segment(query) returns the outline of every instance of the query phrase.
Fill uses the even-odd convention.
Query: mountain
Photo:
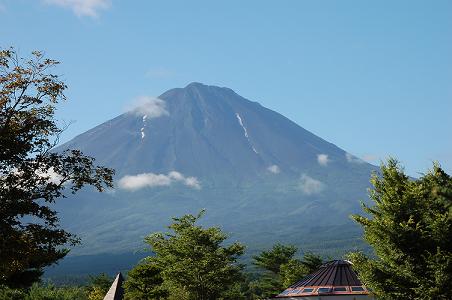
[[[156,230],[164,230],[172,217],[207,209],[203,224],[220,226],[231,235],[231,240],[238,240],[248,245],[251,251],[269,246],[276,241],[297,244],[305,250],[309,249],[326,253],[338,253],[360,244],[359,228],[350,221],[348,215],[361,211],[360,202],[367,199],[366,193],[371,172],[376,168],[304,129],[284,116],[240,96],[231,89],[194,83],[182,88],[171,89],[157,98],[143,98],[137,107],[80,135],[57,149],[81,149],[84,153],[95,157],[97,163],[116,169],[116,189],[107,193],[99,194],[87,189],[75,196],[64,199],[57,204],[63,227],[82,237],[83,245],[73,249],[73,255],[128,252],[142,248],[143,237]]]

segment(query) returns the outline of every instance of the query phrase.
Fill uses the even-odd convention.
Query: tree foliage
[[[302,259],[296,258],[295,255],[298,251],[297,247],[290,245],[284,245],[277,243],[270,250],[262,251],[259,255],[253,256],[253,264],[263,271],[259,279],[251,283],[251,289],[257,296],[266,298],[276,295],[289,286],[302,278],[318,269],[323,262],[320,256],[307,252]]]
[[[277,243],[269,250],[262,251],[259,255],[253,256],[253,265],[254,265],[263,272],[258,279],[254,281],[249,285],[253,292],[253,293],[261,297],[271,297],[281,292],[284,288],[283,280],[281,276],[281,267],[291,261],[298,250],[294,245],[285,245]]]
[[[25,295],[24,291],[16,289],[12,289],[6,286],[2,285],[0,285],[0,300],[23,300],[25,297]]]
[[[161,269],[161,273],[164,283],[170,293],[169,298],[176,296],[180,299],[199,300],[221,299],[223,294],[231,287],[241,279],[241,265],[237,263],[238,257],[244,253],[244,246],[238,243],[233,243],[227,246],[222,245],[228,236],[216,227],[203,228],[196,223],[203,214],[201,211],[197,216],[187,215],[180,218],[173,218],[173,223],[169,226],[170,232],[164,233],[154,233],[147,237],[146,241],[150,246],[155,255],[151,260]]]
[[[113,280],[113,279],[104,273],[96,276],[90,276],[89,284],[85,286],[71,285],[56,286],[50,283],[34,283],[29,289],[14,289],[0,285],[0,300],[103,300]]]
[[[163,284],[162,270],[153,259],[147,259],[147,261],[141,263],[136,266],[130,271],[128,272],[127,279],[124,285],[125,291],[125,299],[137,299],[150,300],[157,299],[155,300],[165,299],[169,295],[168,291]]]
[[[86,291],[84,287],[68,287],[70,286],[62,287],[57,287],[51,284],[42,284],[34,283],[31,288],[25,291],[24,290],[12,289],[5,286],[0,286],[0,300],[88,300]]]
[[[280,270],[280,274],[282,285],[286,288],[319,269],[324,262],[320,256],[309,252],[304,254],[302,259],[293,258],[286,263],[281,266]]]
[[[379,299],[452,299],[452,220],[451,216],[452,204],[452,178],[441,169],[439,165],[434,164],[433,169],[417,180],[413,180],[405,175],[397,160],[391,159],[381,166],[381,176],[374,175],[371,181],[374,187],[370,191],[370,196],[374,203],[374,206],[364,206],[364,210],[369,216],[356,215],[352,217],[363,227],[365,240],[373,247],[376,258],[370,258],[362,253],[354,253],[350,257],[365,284],[372,289]]]
[[[76,244],[79,240],[68,232],[60,228],[57,213],[49,206],[58,199],[65,196],[63,192],[68,190],[74,193],[86,185],[90,185],[101,191],[106,187],[111,187],[113,171],[107,168],[95,166],[94,159],[84,155],[78,150],[66,151],[61,153],[52,151],[64,126],[59,126],[54,116],[55,106],[58,102],[66,99],[64,93],[66,86],[59,78],[49,71],[59,62],[44,58],[41,52],[33,52],[31,60],[20,59],[14,49],[0,50],[0,205],[0,284],[11,286],[29,286],[41,276],[43,267],[53,264],[67,254],[68,250],[60,247],[67,244]]]
[[[281,265],[288,263],[294,256],[298,250],[294,245],[288,245],[288,246],[277,243],[273,246],[271,250],[266,251],[262,251],[259,255],[253,257],[253,264],[258,267],[264,270],[277,274],[280,272]]]
[[[103,300],[104,297],[108,291],[113,281],[113,278],[104,273],[94,276],[89,276],[89,283],[87,288],[88,298],[90,300]]]

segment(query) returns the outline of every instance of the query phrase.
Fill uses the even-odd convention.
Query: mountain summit
[[[222,175],[226,176],[233,175],[235,179],[245,180],[263,176],[270,170],[276,170],[295,175],[304,170],[330,165],[338,167],[346,167],[351,159],[344,151],[309,132],[283,116],[246,99],[237,94],[232,89],[206,85],[199,83],[191,83],[185,87],[169,90],[156,99],[142,99],[134,109],[77,137],[62,147],[69,148],[78,148],[98,159],[100,163],[116,168],[119,175],[148,172],[160,173],[175,170],[196,176],[207,177]]]
[[[183,88],[171,89],[157,98],[143,97],[131,110],[80,135],[58,149],[81,149],[84,153],[95,157],[98,163],[117,169],[116,191],[99,196],[87,191],[79,196],[76,202],[62,201],[60,208],[64,224],[81,236],[85,244],[78,253],[99,253],[107,247],[116,252],[132,250],[138,247],[144,235],[154,230],[162,230],[171,217],[207,209],[206,223],[221,225],[237,239],[256,246],[278,241],[305,243],[309,232],[323,228],[316,236],[319,243],[329,238],[334,228],[345,227],[344,239],[355,238],[353,234],[347,236],[350,224],[348,215],[360,210],[359,201],[365,199],[370,175],[374,167],[304,129],[285,117],[254,102],[247,100],[228,88],[192,83]],[[86,222],[76,222],[80,217]]]

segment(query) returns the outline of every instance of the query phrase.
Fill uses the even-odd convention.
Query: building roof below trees
[[[307,298],[315,296],[337,296],[341,295],[344,296],[348,295],[356,297],[357,295],[366,296],[370,294],[366,287],[362,284],[357,275],[353,270],[351,262],[344,260],[334,260],[323,265],[315,272],[307,276],[298,282],[294,284],[275,297],[278,298]],[[340,298],[345,300],[348,298]]]

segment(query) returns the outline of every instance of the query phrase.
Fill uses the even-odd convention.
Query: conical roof
[[[294,284],[277,296],[277,298],[300,297],[307,297],[315,295],[320,295],[324,296],[333,295],[368,295],[369,293],[365,286],[363,286],[357,275],[353,270],[349,261],[341,260],[334,260],[323,265],[315,272],[307,276],[300,281]]]

